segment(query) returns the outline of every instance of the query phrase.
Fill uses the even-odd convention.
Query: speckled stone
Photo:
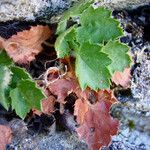
[[[4,22],[12,20],[17,20],[22,21],[26,20],[27,21],[32,21],[36,20],[44,22],[49,22],[47,23],[55,22],[59,20],[60,15],[63,12],[75,3],[79,1],[80,0],[0,0],[0,22]],[[103,5],[112,9],[120,9],[125,8],[130,9],[143,5],[148,4],[150,1],[150,0],[106,0],[102,0],[99,5]],[[101,1],[99,0],[94,0],[97,1]]]
[[[12,20],[17,20],[21,21],[26,20],[31,20],[33,21],[38,19],[39,20],[45,20],[45,21],[51,18],[52,17],[62,13],[65,10],[69,8],[74,1],[75,0],[0,0],[0,22],[4,22]]]
[[[134,97],[138,99],[137,104],[136,102],[136,107],[140,109],[146,110],[150,110],[150,45],[144,47],[141,52],[138,52],[137,55],[136,63],[138,64],[137,68],[134,70],[134,74],[133,75],[131,87],[132,91]]]
[[[102,4],[112,9],[116,9],[114,10],[119,9],[132,9],[136,8],[140,6],[146,5],[146,4],[150,3],[150,0],[102,0]]]

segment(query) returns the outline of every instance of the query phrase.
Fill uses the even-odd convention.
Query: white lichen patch
[[[133,77],[132,80],[131,88],[133,96],[138,99],[137,104],[136,102],[136,106],[138,109],[149,110],[150,110],[150,55],[150,47],[148,47],[146,52],[143,51],[147,48],[143,48],[143,50],[139,53],[137,53],[137,58],[136,63],[140,64],[139,65],[134,71]]]
[[[1,0],[0,3],[0,22],[5,22],[11,20],[20,20],[18,21],[30,20],[34,21],[36,18],[42,15],[44,19],[44,15],[45,13],[45,16],[51,14],[55,15],[59,12],[57,12],[60,8],[60,12],[62,8],[68,7],[68,5],[74,0]],[[48,10],[49,14],[47,14],[47,9],[50,9]],[[58,9],[57,11],[55,10]],[[56,14],[53,14],[54,13]]]
[[[1,20],[0,21],[6,22],[5,21],[17,19],[22,18],[26,18],[26,20],[33,20],[35,19],[34,14],[38,12],[39,10],[48,5],[47,1],[45,0],[2,0],[4,1],[0,1],[0,16]]]

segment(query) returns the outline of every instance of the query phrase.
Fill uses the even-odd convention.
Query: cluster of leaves
[[[74,23],[74,25],[67,29],[66,27],[61,28],[63,22],[59,23],[57,32],[59,35],[56,41],[55,46],[56,51],[59,58],[63,58],[67,56],[73,56],[76,58],[75,65],[75,71],[77,78],[78,76],[79,83],[82,89],[89,87],[94,90],[110,88],[110,80],[115,72],[119,71],[123,72],[125,68],[130,66],[131,59],[127,53],[129,49],[127,45],[120,43],[119,37],[123,35],[123,32],[119,22],[111,17],[111,11],[103,7],[95,8],[92,6],[90,6],[79,14],[77,13],[70,14],[69,18],[67,14],[67,19],[74,18],[76,16],[78,16],[77,22]]]
[[[77,100],[75,101],[74,110],[74,114],[72,114],[76,117],[76,121],[79,125],[76,130],[80,138],[85,140],[87,143],[90,149],[97,150],[98,150],[103,146],[108,146],[111,140],[111,136],[117,134],[118,130],[119,123],[117,119],[112,118],[109,113],[110,109],[113,104],[117,102],[116,98],[113,96],[113,92],[110,90],[101,90],[97,91],[97,92],[88,88],[84,90],[81,90],[76,78],[71,71],[61,78],[58,79],[54,82],[50,82],[48,88],[53,95],[57,96],[57,97],[56,101],[60,103],[61,107],[62,106],[66,103],[67,98],[70,93],[74,93],[77,97]],[[56,69],[52,71],[56,74]],[[61,113],[63,113],[63,110],[60,110]],[[51,75],[51,79],[53,79],[52,77]]]
[[[92,1],[86,3],[82,3],[76,7],[74,7],[65,14],[58,25],[57,32],[58,38],[56,39],[55,46],[56,51],[59,58],[63,58],[74,57],[76,62],[71,62],[73,69],[75,66],[75,73],[76,77],[74,77],[74,70],[72,70],[72,76],[70,80],[73,82],[73,80],[79,83],[80,87],[73,88],[73,92],[77,95],[78,98],[75,103],[74,110],[74,115],[76,116],[76,120],[79,125],[77,132],[80,138],[84,139],[87,143],[90,149],[97,150],[102,148],[102,146],[108,146],[111,140],[111,136],[117,134],[119,124],[118,120],[112,118],[109,113],[110,109],[113,104],[117,102],[113,95],[113,91],[107,89],[109,89],[111,85],[111,80],[118,85],[120,84],[126,87],[130,77],[130,70],[126,71],[126,68],[130,67],[131,60],[128,54],[129,47],[126,45],[120,42],[119,38],[123,35],[123,31],[120,25],[119,21],[115,20],[112,16],[111,11],[103,7],[99,7],[95,8],[91,5]],[[126,76],[126,81],[122,81],[123,79],[119,77]],[[58,84],[59,88],[63,91],[63,87]],[[56,90],[55,94],[58,95],[57,90]],[[56,82],[59,83],[59,80]]]
[[[45,96],[42,92],[36,85],[36,84],[32,79],[30,75],[23,69],[19,67],[14,65],[13,61],[9,58],[4,50],[0,50],[0,73],[1,71],[0,78],[0,102],[7,111],[10,107],[11,106],[13,111],[13,109],[14,109],[17,115],[24,119],[28,112],[33,108],[38,109],[36,110],[41,110],[41,101]]]
[[[126,45],[121,43],[119,39],[123,34],[123,31],[118,21],[111,17],[111,11],[103,7],[99,7],[95,8],[92,6],[93,0],[82,0],[82,1],[65,13],[60,21],[58,25],[57,32],[58,36],[55,43],[55,47],[58,58],[61,58],[61,63],[67,64],[68,68],[67,73],[63,75],[59,73],[64,71],[52,67],[43,75],[44,91],[48,98],[44,99],[45,95],[43,93],[36,85],[29,74],[23,69],[15,65],[7,55],[5,51],[0,51],[0,102],[7,110],[12,107],[20,117],[24,119],[26,115],[31,109],[35,109],[36,113],[40,113],[36,110],[41,110],[41,101],[43,98],[42,104],[44,112],[48,114],[55,111],[55,102],[57,101],[60,105],[61,113],[63,113],[63,107],[69,94],[72,93],[76,95],[77,99],[74,106],[74,115],[79,126],[76,130],[80,138],[84,139],[87,143],[90,149],[96,150],[101,149],[102,146],[108,146],[111,140],[111,136],[117,134],[119,124],[118,120],[111,117],[109,112],[112,105],[117,102],[113,94],[113,91],[109,90],[111,84],[111,80],[118,85],[120,84],[126,87],[130,76],[130,69],[124,69],[129,67],[131,61],[129,56],[127,53],[129,49]],[[48,28],[39,28],[30,28],[35,30],[25,31],[13,37],[7,41],[2,38],[2,48],[5,48],[7,52],[14,61],[20,63],[25,63],[34,59],[35,54],[41,51],[41,43],[49,37],[50,31]],[[31,32],[33,36],[34,31],[38,33],[30,43],[31,36],[29,36],[26,41],[26,35]],[[16,49],[13,44],[15,38],[16,43],[20,41],[14,56],[14,47]],[[10,42],[11,43],[9,49],[6,45]],[[126,81],[122,83],[122,81],[126,76]],[[32,59],[28,59],[28,56],[33,56]],[[124,75],[124,72],[128,74],[128,76]],[[45,81],[45,77],[50,79]],[[24,52],[20,54],[20,50]],[[34,53],[36,49],[38,52]],[[38,44],[37,41],[41,41]],[[73,57],[75,59],[69,59]]]

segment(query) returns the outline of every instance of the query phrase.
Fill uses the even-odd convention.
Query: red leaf
[[[117,85],[121,85],[121,86],[126,88],[130,86],[131,75],[130,72],[130,68],[126,68],[123,72],[116,71],[112,77],[112,81]]]
[[[55,110],[54,106],[55,104],[56,99],[55,98],[54,96],[49,96],[49,97],[45,99],[42,101],[42,105],[43,113],[48,114],[50,114],[54,112]]]
[[[43,48],[42,48],[41,44],[50,37],[51,33],[51,32],[48,26],[45,26],[39,25],[34,27],[33,28],[32,26],[30,30],[25,30],[21,32],[18,32],[17,35],[13,35],[11,38],[7,39],[7,40],[0,37],[0,47],[5,49],[10,57],[16,62],[21,64],[22,63],[27,63],[33,60],[38,53],[42,51]]]
[[[111,103],[109,104],[113,104],[117,102],[117,100],[113,94],[114,93],[110,90],[101,90],[97,93],[98,95],[98,101],[105,101]]]
[[[57,96],[57,101],[61,103],[65,103],[65,101],[64,101],[67,96],[76,89],[77,85],[75,80],[73,79],[59,79],[54,82],[49,84],[49,88],[48,86],[49,89],[52,93],[53,94]]]
[[[77,127],[77,132],[80,138],[84,139],[88,145],[91,150],[98,150],[102,148],[102,146],[108,146],[111,141],[111,136],[117,134],[118,130],[119,123],[117,119],[113,119],[110,115],[109,113],[111,105],[116,102],[116,100],[112,95],[111,91],[104,91],[102,90],[98,92],[98,101],[94,104],[89,104],[89,107],[87,112],[85,113],[84,118],[84,122],[78,129]],[[82,107],[83,106],[80,106],[80,110]]]
[[[82,99],[77,99],[75,103],[74,111],[74,115],[78,118],[76,120],[78,124],[82,124],[84,121],[85,115],[88,110],[88,105],[86,100]]]
[[[6,144],[7,144],[11,143],[12,137],[12,131],[8,126],[0,125],[0,150],[5,150],[6,148],[5,149]]]
[[[42,100],[42,112],[38,110],[34,109],[32,109],[34,115],[35,114],[40,116],[42,113],[50,115],[51,114],[55,111],[55,107],[54,107],[56,100],[54,96],[51,95],[47,98]]]

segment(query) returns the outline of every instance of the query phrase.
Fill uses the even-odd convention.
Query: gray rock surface
[[[132,91],[134,97],[138,99],[136,106],[140,109],[149,110],[150,112],[150,45],[147,45],[147,47],[144,47],[141,51],[136,54],[137,60],[136,58],[136,63],[138,63],[138,67],[135,70],[133,75],[131,87]],[[143,51],[147,50],[146,51],[146,52]]]
[[[124,8],[129,9],[131,9],[136,8],[140,6],[146,5],[146,4],[150,3],[150,0],[102,0],[102,4],[107,7],[114,9],[126,9]]]
[[[70,6],[74,0],[0,0],[0,22],[5,22],[11,20],[17,20],[21,21],[26,20],[33,20],[31,21],[38,20],[45,20],[45,22],[49,20],[52,17],[61,13],[65,10],[70,7]]]
[[[131,103],[129,102],[136,103],[134,99],[130,98],[129,101],[131,101],[124,104],[119,104],[113,107],[112,113],[114,117],[120,118],[120,127],[118,135],[113,137],[111,146],[109,147],[112,148],[114,150],[149,150],[150,148],[150,141],[149,143],[150,137],[150,111],[140,110],[135,106],[129,104]]]
[[[0,22],[4,22],[12,20],[17,20],[22,21],[26,20],[27,21],[32,21],[36,20],[46,22],[53,22],[57,21],[60,16],[58,15],[60,14],[70,7],[73,3],[79,1],[77,0],[0,0]],[[120,9],[125,8],[130,9],[143,5],[148,4],[150,1],[150,0],[106,0],[102,0],[100,3],[100,4],[113,9]]]
[[[131,94],[123,96],[123,95],[118,96],[118,99],[123,103],[113,106],[112,111],[113,116],[120,120],[120,128],[118,136],[114,136],[110,148],[114,150],[150,150],[150,144],[149,142],[150,138],[150,43],[148,38],[145,39],[145,36],[150,34],[143,30],[145,25],[148,24],[146,15],[142,14],[142,10],[146,8],[141,8],[141,10],[139,9],[135,13],[134,16],[127,14],[130,12],[122,11],[116,15],[119,20],[120,20],[125,31],[125,37],[121,39],[130,45],[131,49],[131,54],[134,62],[133,67],[132,73],[133,75],[131,83]],[[137,16],[135,15],[138,11],[139,14]]]
[[[87,145],[83,142],[78,139],[76,135],[74,135],[67,131],[61,132],[63,131],[56,131],[55,124],[55,123],[47,129],[49,130],[48,134],[44,135],[44,133],[38,134],[39,133],[35,134],[35,132],[33,135],[28,132],[26,125],[22,120],[16,119],[14,119],[9,123],[12,129],[13,133],[13,140],[11,145],[9,145],[10,148],[20,150],[85,150],[87,149]]]

